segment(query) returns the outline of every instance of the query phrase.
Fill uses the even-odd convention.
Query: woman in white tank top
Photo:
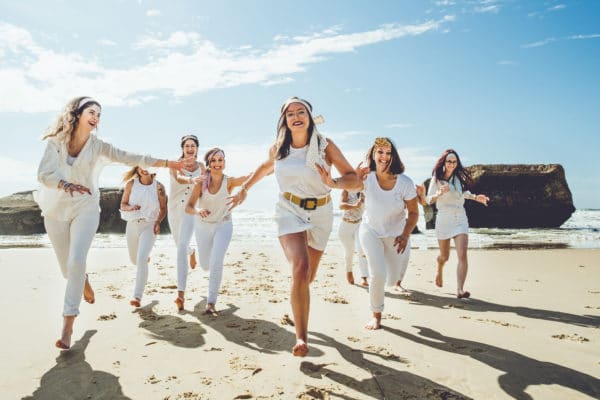
[[[276,219],[280,243],[292,269],[291,303],[296,333],[296,343],[292,350],[294,356],[305,356],[308,352],[307,337],[310,300],[309,285],[315,278],[319,263],[332,228],[333,214],[330,195],[331,188],[354,190],[359,184],[356,173],[338,148],[331,140],[320,135],[315,127],[315,119],[312,115],[311,103],[293,96],[282,105],[277,131],[276,143],[270,148],[268,159],[261,164],[244,183],[236,195],[230,198],[230,204],[232,208],[243,202],[246,197],[248,189],[265,176],[275,172],[280,190],[279,200],[276,206]],[[335,167],[342,176],[333,180],[330,173],[331,164]]]
[[[148,278],[148,265],[150,253],[153,247],[156,237],[160,232],[160,225],[167,213],[165,189],[163,185],[155,179],[155,175],[140,167],[134,167],[124,175],[125,187],[121,202],[120,208],[122,219],[127,220],[126,237],[130,259],[137,267],[136,282],[132,299],[129,303],[135,307],[140,307],[144,289]]]
[[[363,178],[365,197],[365,211],[359,234],[361,245],[366,255],[371,278],[369,293],[372,318],[364,328],[372,330],[379,329],[381,325],[381,316],[384,308],[385,284],[391,285],[402,280],[407,268],[410,254],[410,243],[409,238],[418,220],[418,206],[414,182],[404,174],[404,166],[392,141],[388,138],[376,138],[367,155],[367,166],[359,171]]]
[[[209,283],[206,309],[206,313],[215,316],[217,315],[215,306],[222,278],[224,258],[232,236],[232,224],[230,212],[227,203],[227,199],[233,188],[240,186],[249,176],[235,177],[228,177],[223,173],[225,166],[225,155],[222,149],[214,148],[205,153],[205,162],[208,171],[203,182],[196,184],[188,200],[185,210],[188,215],[195,219],[195,233],[197,244],[199,263],[202,269],[209,272]],[[178,283],[178,296],[175,302],[180,310],[184,308],[186,280]],[[180,242],[178,253],[182,251]]]
[[[197,159],[199,141],[195,135],[186,135],[181,138],[181,144],[182,154],[180,159],[190,160],[187,167],[180,170],[170,169],[170,187],[168,201],[168,220],[170,229],[177,247],[182,236],[186,246],[186,253],[180,257],[178,253],[177,262],[178,275],[181,273],[187,273],[188,267],[195,268],[196,264],[196,260],[194,251],[189,245],[193,229],[193,223],[181,224],[186,217],[185,208],[190,195],[195,184],[201,181],[205,168]]]

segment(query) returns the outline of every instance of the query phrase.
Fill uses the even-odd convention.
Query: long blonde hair
[[[42,138],[42,140],[53,137],[57,137],[62,141],[69,141],[78,124],[78,118],[85,109],[95,105],[101,108],[101,106],[98,102],[86,96],[79,96],[69,101],[53,125],[49,127],[46,134]],[[87,98],[90,100],[80,105],[80,102]]]

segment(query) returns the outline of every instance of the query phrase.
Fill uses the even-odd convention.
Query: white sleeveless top
[[[169,200],[168,204],[169,210],[173,210],[178,209],[185,210],[187,203],[192,192],[194,187],[193,183],[188,183],[182,184],[178,182],[172,174],[168,174],[170,175],[170,187]],[[184,169],[181,170],[181,174],[185,175],[187,177],[191,178],[195,178],[201,175],[202,171],[199,165],[196,170],[192,171],[188,171]]]
[[[133,211],[121,211],[122,219],[128,221],[140,219],[144,219],[149,222],[153,222],[156,221],[160,212],[160,205],[157,190],[157,180],[154,178],[152,183],[148,185],[142,184],[139,179],[134,179],[133,184],[129,198],[129,205],[139,205],[141,209]]]
[[[410,200],[416,197],[416,192],[414,183],[410,178],[403,174],[398,174],[395,185],[391,190],[383,190],[378,183],[375,172],[370,172],[364,182],[365,202],[365,211],[363,223],[365,225],[374,231],[378,237],[394,237],[400,235],[404,229],[406,217],[406,209],[405,200]]]
[[[359,222],[362,218],[364,211],[364,203],[359,207],[346,210],[343,215],[343,219],[350,222]],[[354,192],[348,190],[347,203],[352,205],[356,204],[359,200],[359,192]]]
[[[198,201],[198,206],[203,209],[207,209],[211,212],[207,217],[203,218],[199,216],[198,217],[202,222],[215,223],[230,220],[230,211],[227,204],[227,198],[229,194],[227,190],[228,177],[224,174],[221,186],[217,192],[218,193],[212,194],[208,189],[202,192],[202,194]]]
[[[275,161],[274,170],[279,186],[280,192],[289,192],[301,198],[312,197],[323,197],[330,193],[331,188],[324,184],[321,179],[319,173],[306,166],[306,158],[309,146],[308,145],[296,149],[290,146],[290,151],[287,157]],[[320,157],[319,164],[329,171],[331,168],[323,159],[324,146],[320,150]],[[321,139],[326,143],[326,138]]]

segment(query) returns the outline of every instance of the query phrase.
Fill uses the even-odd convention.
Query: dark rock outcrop
[[[37,204],[33,199],[32,195],[32,191],[25,191],[16,193],[0,199],[0,235],[24,235],[45,233],[41,212]],[[115,188],[100,188],[101,198],[100,202],[101,210],[100,222],[98,230],[99,233],[125,233],[126,222],[121,219],[119,211],[122,190]],[[170,233],[166,217],[161,224],[161,233]]]
[[[563,167],[559,164],[511,165],[497,164],[499,165],[474,165],[467,168],[473,179],[472,193],[481,194],[486,194],[490,199],[488,207],[473,201],[466,201],[465,205],[470,227],[489,228],[551,228],[560,227],[572,214],[575,210],[571,193],[567,184]],[[425,212],[428,229],[434,229],[436,208],[425,206]],[[428,187],[429,179],[424,183]]]

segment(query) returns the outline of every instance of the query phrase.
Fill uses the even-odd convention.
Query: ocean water
[[[559,248],[600,248],[600,210],[578,210],[558,229],[495,229],[483,228],[470,230],[469,239],[469,248],[476,249],[536,249]],[[250,248],[255,244],[277,244],[276,227],[272,212],[236,210],[233,214],[234,231],[231,246],[246,246]],[[48,237],[44,235],[14,236],[0,236],[0,248],[51,247]],[[434,249],[438,247],[436,238],[433,230],[425,230],[425,222],[422,216],[417,225],[422,233],[411,235],[411,248],[420,249]],[[91,247],[102,248],[126,248],[126,243],[124,235],[116,234],[97,234]],[[155,246],[159,248],[175,247],[171,234],[165,234],[158,237]],[[339,246],[337,232],[342,213],[336,211],[334,221],[334,228],[329,242]]]

